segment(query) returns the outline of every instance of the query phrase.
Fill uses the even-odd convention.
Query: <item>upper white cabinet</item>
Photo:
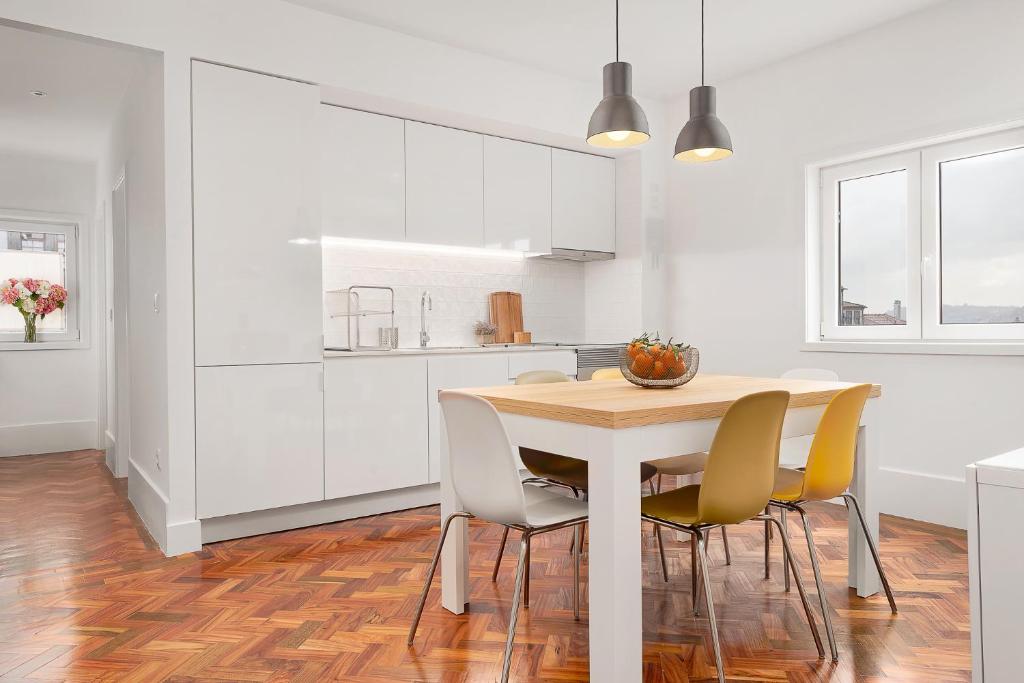
[[[557,149],[552,149],[552,248],[615,252],[615,160],[608,158]]]
[[[324,488],[322,363],[211,367],[197,368],[195,372],[196,418],[196,494],[197,516],[202,519],[323,500]]]
[[[551,252],[551,148],[508,139],[484,136],[484,241],[486,247],[542,253]]]
[[[315,86],[196,61],[192,73],[193,137],[193,227],[195,318],[195,360],[196,366],[312,362],[322,357],[322,306],[319,193],[319,89]]]
[[[483,247],[483,138],[481,134],[410,121],[406,121],[406,239],[411,242]]]
[[[427,359],[422,356],[403,357],[363,357],[330,359],[326,362],[325,413],[325,488],[327,499],[391,490],[428,483],[428,424]]]
[[[320,149],[323,233],[330,236],[400,241],[405,239],[405,120],[323,104],[319,110],[322,135]]]

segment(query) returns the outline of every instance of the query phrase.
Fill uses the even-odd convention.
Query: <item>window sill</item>
[[[1024,342],[976,342],[954,341],[875,341],[859,340],[853,341],[818,340],[804,342],[800,350],[804,352],[822,352],[896,354],[1008,356],[1024,356]]]
[[[36,351],[59,350],[85,349],[89,348],[89,344],[85,341],[81,339],[42,341],[34,343],[26,343],[22,341],[0,341],[0,352],[7,351]]]

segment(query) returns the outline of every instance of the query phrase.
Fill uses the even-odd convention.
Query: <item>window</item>
[[[0,216],[0,279],[29,277],[48,280],[63,286],[69,291],[69,297],[64,309],[52,312],[38,323],[39,341],[62,341],[79,339],[77,320],[78,301],[77,272],[77,224],[40,222],[18,219],[6,219]],[[23,340],[24,322],[22,315],[13,306],[0,306],[0,342],[17,342]]]
[[[820,218],[818,240],[820,262],[817,267],[820,316],[819,337],[824,340],[1006,341],[1024,339],[1024,204],[1017,198],[1024,185],[1024,128],[1007,132],[961,139],[954,142],[924,146],[911,151],[818,168]]]

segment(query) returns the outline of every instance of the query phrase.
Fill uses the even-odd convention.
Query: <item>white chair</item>
[[[535,535],[573,526],[573,562],[574,570],[573,599],[574,617],[579,620],[580,525],[587,520],[587,503],[534,486],[524,486],[518,471],[514,449],[497,412],[489,402],[471,395],[455,391],[440,391],[439,400],[448,434],[450,478],[465,511],[452,513],[443,521],[440,538],[428,572],[407,642],[412,645],[436,568],[451,522],[458,517],[477,518],[520,531],[522,535],[501,677],[502,683],[508,682],[513,642],[523,584],[529,539]]]

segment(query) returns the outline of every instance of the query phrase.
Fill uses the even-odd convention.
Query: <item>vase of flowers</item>
[[[476,338],[478,344],[483,345],[494,343],[495,339],[495,335],[497,331],[497,327],[491,323],[482,321],[477,321],[474,326],[474,331]]]
[[[43,279],[25,278],[21,279],[11,278],[1,282],[0,291],[0,303],[13,306],[23,315],[25,332],[24,341],[28,343],[37,343],[37,322],[44,319],[46,315],[64,308],[68,294],[66,288]]]

